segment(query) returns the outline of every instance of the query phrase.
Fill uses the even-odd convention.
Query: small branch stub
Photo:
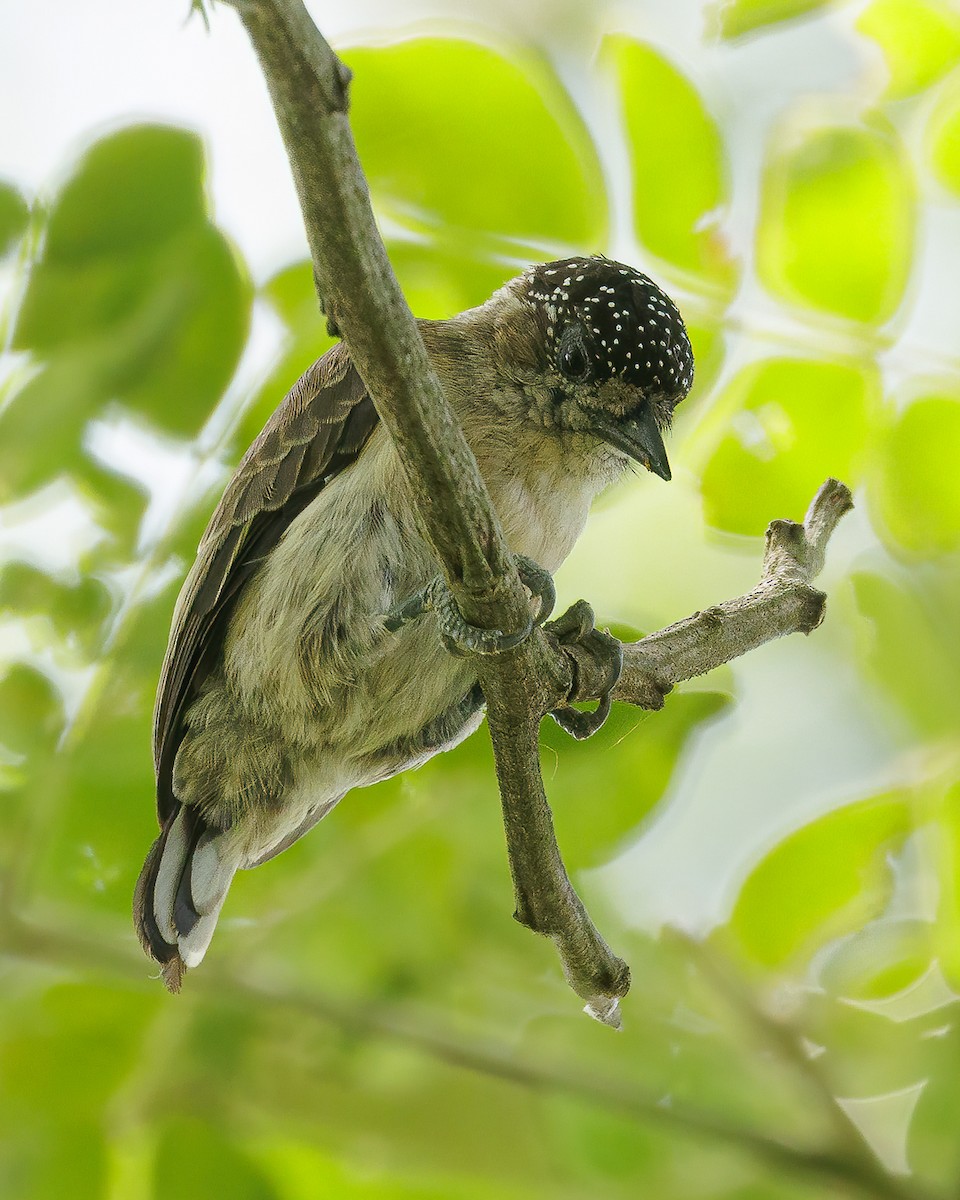
[[[697,677],[773,639],[797,632],[809,633],[821,623],[827,598],[811,584],[822,568],[827,543],[841,517],[854,506],[849,488],[835,479],[828,479],[815,495],[802,525],[784,520],[773,521],[768,528],[760,582],[750,593],[711,607],[661,631],[624,646],[624,669],[614,693],[615,698],[647,708],[661,706],[655,702],[658,694],[681,681]]]

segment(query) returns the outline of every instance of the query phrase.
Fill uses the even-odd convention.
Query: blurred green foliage
[[[599,167],[596,152],[573,103],[546,62],[507,58],[486,47],[465,41],[417,39],[378,49],[358,49],[344,55],[356,78],[351,95],[351,118],[360,155],[383,212],[406,222],[431,230],[441,244],[505,237],[588,245],[602,243],[607,223],[605,196],[596,186]],[[488,178],[498,181],[495,187],[477,186]],[[385,124],[384,105],[389,106],[389,128]]]
[[[694,86],[654,48],[620,36],[610,40],[608,51],[623,101],[633,177],[634,213],[638,238],[651,252],[672,263],[697,274],[704,283],[713,282],[721,293],[729,292],[736,283],[736,270],[717,226],[717,215],[729,196],[725,157],[720,131]],[[677,190],[674,166],[680,134],[686,160],[683,188]]]
[[[886,95],[893,100],[911,96],[924,90],[955,66],[960,50],[960,16],[955,7],[941,0],[871,0],[858,19],[857,28],[877,42],[884,56],[890,76]]]
[[[12,247],[25,229],[29,214],[29,208],[26,201],[17,188],[0,180],[0,255],[5,255]]]
[[[729,382],[716,401],[728,412],[729,425],[701,476],[706,518],[717,527],[738,533],[759,534],[765,529],[769,513],[777,511],[800,513],[820,481],[831,475],[854,485],[860,482],[865,449],[879,404],[879,383],[875,369],[856,363],[772,357],[746,367]],[[739,489],[729,488],[731,478],[739,480]]]
[[[608,38],[598,61],[619,108],[633,191],[632,222],[646,263],[689,311],[699,382],[678,415],[672,504],[701,506],[706,538],[685,546],[651,481],[614,497],[614,573],[645,572],[615,618],[645,624],[658,610],[655,563],[625,553],[615,526],[655,530],[672,564],[670,594],[691,609],[724,598],[702,581],[755,571],[768,519],[797,516],[827,473],[861,486],[869,518],[832,580],[829,627],[792,651],[802,659],[825,637],[836,674],[847,672],[901,750],[899,776],[817,800],[758,846],[729,789],[715,798],[756,854],[731,885],[726,914],[706,941],[639,930],[602,869],[670,813],[670,799],[701,744],[738,711],[727,672],[672,695],[659,715],[618,708],[598,737],[579,745],[546,724],[541,759],[563,849],[601,928],[634,969],[619,1038],[577,1014],[550,948],[509,921],[510,888],[489,746],[483,733],[407,776],[352,795],[317,830],[270,865],[237,879],[212,952],[178,999],[164,995],[138,953],[128,914],[133,883],[154,832],[149,734],[152,698],[176,591],[225,475],[296,376],[328,347],[307,262],[287,266],[257,287],[208,210],[201,142],[178,128],[131,125],[92,144],[53,198],[29,206],[15,186],[0,183],[0,251],[20,265],[4,309],[10,334],[0,405],[0,522],[31,532],[0,558],[0,630],[14,634],[0,672],[0,1195],[16,1198],[367,1200],[678,1197],[759,1200],[912,1195],[913,1179],[946,1196],[960,1185],[958,1037],[954,988],[960,988],[960,802],[957,782],[960,654],[960,405],[956,362],[887,375],[883,354],[897,340],[918,268],[914,237],[930,202],[954,204],[960,190],[958,24],[950,5],[876,0],[858,16],[858,45],[878,44],[890,74],[884,97],[854,122],[796,102],[763,145],[755,225],[745,236],[725,223],[735,187],[728,114],[716,111],[677,53],[621,35]],[[378,211],[390,220],[392,257],[415,312],[439,317],[481,301],[524,259],[605,248],[612,208],[586,121],[546,57],[452,39],[420,38],[352,52],[356,130]],[[712,9],[722,37],[762,36],[819,5],[808,0],[735,0]],[[260,378],[236,376],[256,303],[280,322],[282,344]],[[796,336],[749,338],[752,309],[731,309],[745,280]],[[604,580],[587,575],[563,583],[590,596]],[[911,141],[895,106],[914,103]]]
[[[839,0],[712,0],[708,8],[712,32],[724,38],[735,39],[771,25],[797,18],[835,4]]]
[[[907,157],[892,129],[817,126],[789,128],[777,132],[765,177],[762,212],[757,234],[758,267],[763,281],[774,294],[864,323],[880,323],[895,313],[903,297],[913,250],[913,189]]]
[[[893,874],[888,858],[877,851],[899,849],[912,827],[908,796],[875,797],[828,813],[782,840],[743,882],[729,927],[749,961],[772,968],[807,962],[815,950],[846,933],[860,930],[876,912],[884,910],[892,894]],[[852,980],[853,986],[862,986],[860,980]]]

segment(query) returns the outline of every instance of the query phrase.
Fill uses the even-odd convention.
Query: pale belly
[[[197,737],[225,740],[232,748],[225,778],[224,815],[245,809],[251,816],[237,832],[246,866],[279,852],[330,810],[349,789],[370,784],[417,765],[468,736],[482,721],[481,701],[470,660],[453,657],[442,647],[432,613],[389,633],[384,626],[385,614],[429,581],[437,569],[408,517],[402,521],[383,508],[381,487],[358,486],[356,475],[324,493],[295,521],[247,589],[236,612],[226,650],[221,711]],[[511,551],[526,555],[553,573],[568,555],[582,529],[597,485],[574,481],[564,474],[546,473],[531,488],[509,475],[489,482]],[[254,740],[270,761],[270,776],[278,782],[258,800],[243,780],[264,777],[263,761],[244,758]],[[379,508],[377,523],[364,516]],[[229,789],[246,794],[238,800]]]

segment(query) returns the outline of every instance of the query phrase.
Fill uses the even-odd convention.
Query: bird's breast
[[[524,554],[552,573],[556,571],[572,550],[584,527],[596,489],[591,483],[553,472],[545,472],[532,478],[518,475],[491,481],[491,491],[510,549],[515,553]]]

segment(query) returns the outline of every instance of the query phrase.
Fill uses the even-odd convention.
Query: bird
[[[484,700],[471,657],[449,653],[435,616],[397,620],[396,612],[437,578],[438,565],[419,528],[400,459],[343,341],[312,365],[283,400],[242,459],[211,518],[176,603],[153,716],[159,831],[134,889],[134,923],[145,953],[157,963],[168,991],[179,992],[185,971],[201,964],[235,873],[271,860],[313,827],[349,792],[410,769],[463,740],[482,723]],[[595,496],[636,463],[668,481],[672,477],[663,441],[675,408],[693,386],[694,359],[684,321],[676,305],[653,280],[631,266],[595,254],[530,265],[481,304],[446,320],[418,320],[420,334],[452,411],[459,419],[514,556],[551,576],[573,549]]]

